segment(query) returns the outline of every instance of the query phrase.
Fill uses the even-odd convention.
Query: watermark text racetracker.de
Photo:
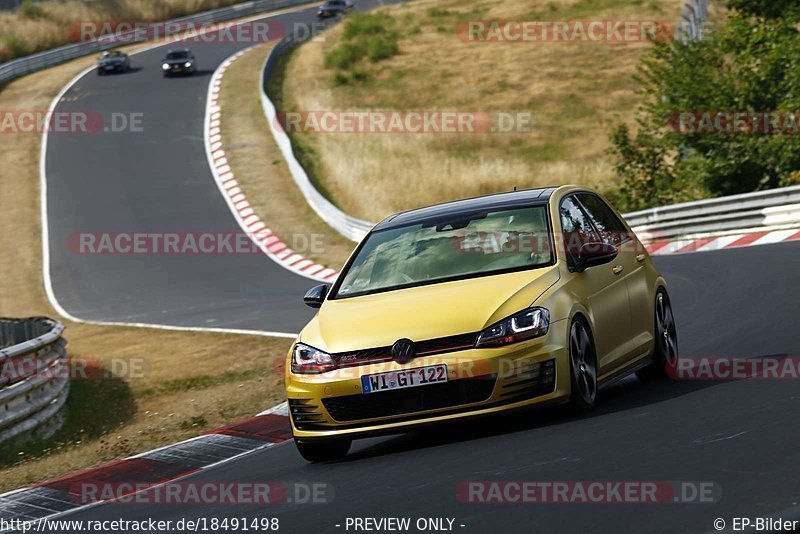
[[[287,34],[287,27],[279,21],[256,21],[240,24],[218,24],[210,22],[180,22],[176,21],[156,22],[132,20],[98,20],[75,22],[69,26],[68,37],[70,41],[81,42],[97,40],[102,43],[121,45],[136,43],[147,40],[165,42],[179,41],[183,44],[206,43],[232,43],[259,44],[282,38]]]
[[[296,22],[287,24],[279,20],[258,20],[239,23],[215,23],[208,21],[174,21],[156,22],[150,21],[105,19],[107,20],[88,20],[72,23],[67,30],[67,39],[73,42],[97,41],[107,45],[124,45],[147,41],[167,43],[176,42],[176,46],[203,43],[226,44],[230,43],[249,44],[260,44],[286,38],[296,42],[302,42],[318,34],[330,25],[325,22]]]
[[[666,481],[572,480],[475,480],[461,482],[456,489],[456,496],[460,502],[472,504],[633,504],[711,504],[719,501],[722,493],[720,486],[714,482],[704,481]]]
[[[800,356],[778,355],[751,357],[733,356],[700,356],[683,355],[668,365],[666,371],[668,376],[676,380],[691,381],[723,381],[744,380],[795,381],[800,380]]]
[[[50,134],[87,134],[110,133],[140,133],[144,131],[144,112],[118,112],[104,113],[92,110],[59,111],[39,110],[0,110],[0,134],[40,134],[46,132]]]
[[[286,133],[353,134],[497,134],[528,133],[533,131],[535,124],[535,116],[530,111],[497,111],[493,112],[458,110],[421,110],[399,111],[375,110],[307,110],[277,113],[274,124]]]
[[[757,111],[735,110],[708,110],[704,111],[686,111],[674,112],[667,115],[667,126],[670,131],[684,135],[741,135],[764,136],[795,136],[800,134],[800,111]]]
[[[93,357],[71,356],[65,361],[60,360],[57,353],[49,353],[41,356],[28,355],[12,358],[7,358],[0,363],[0,385],[14,384],[28,377],[36,376],[39,380],[46,380],[52,378],[66,378],[72,380],[95,380],[124,378],[128,380],[144,379],[149,369],[147,359],[142,357],[115,357],[102,359]]]
[[[170,482],[163,484],[144,483],[132,481],[126,482],[80,481],[70,486],[68,494],[77,504],[82,505],[111,501],[125,505],[168,505],[227,506],[246,505],[266,506],[280,504],[312,505],[332,503],[335,495],[333,486],[325,482],[225,481],[191,482]]]
[[[308,233],[295,233],[279,238],[267,230],[253,233],[237,232],[77,232],[70,235],[67,240],[67,248],[72,254],[87,255],[222,255],[263,254],[264,247],[276,254],[287,247],[297,253],[310,254],[324,254],[326,250],[325,238],[324,234]]]
[[[646,43],[656,41],[667,41],[672,38],[675,28],[673,24],[657,20],[467,20],[460,23],[456,29],[461,40],[468,43],[501,44],[574,43],[607,44],[636,43]]]

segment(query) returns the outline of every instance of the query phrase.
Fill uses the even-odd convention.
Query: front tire
[[[597,394],[597,371],[596,354],[588,328],[582,319],[576,319],[570,327],[569,346],[571,389],[569,402],[574,409],[580,412],[587,412],[594,408]]]
[[[295,439],[295,444],[300,455],[307,461],[313,463],[325,462],[339,460],[345,457],[351,448],[352,440],[321,441],[305,442]]]
[[[656,296],[654,324],[654,338],[653,363],[636,372],[637,377],[643,381],[652,381],[662,379],[670,374],[670,370],[675,369],[678,359],[678,347],[677,334],[674,317],[668,295],[665,290],[659,289]]]

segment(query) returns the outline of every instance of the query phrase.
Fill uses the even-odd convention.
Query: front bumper
[[[161,69],[166,74],[192,74],[194,71],[194,66],[190,67],[180,66],[170,66],[170,69]]]
[[[568,397],[570,385],[568,352],[566,346],[568,320],[551,323],[548,335],[529,341],[498,348],[472,349],[418,358],[405,365],[390,362],[340,369],[319,375],[298,375],[287,372],[286,379],[288,400],[294,437],[306,440],[337,438],[354,438],[405,432],[415,427],[479,416],[540,404],[562,401]],[[376,393],[362,394],[361,375],[426,366],[436,364],[447,364],[449,382]]]

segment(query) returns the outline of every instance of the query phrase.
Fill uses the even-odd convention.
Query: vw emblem
[[[402,364],[409,362],[415,357],[416,351],[413,342],[409,339],[404,338],[396,341],[391,348],[391,353],[395,362]]]

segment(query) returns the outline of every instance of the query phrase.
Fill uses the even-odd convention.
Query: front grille
[[[468,333],[414,342],[417,357],[427,356],[449,352],[453,352],[473,348],[479,333]],[[337,363],[338,367],[348,367],[388,361],[392,361],[391,346],[383,347],[371,348],[332,354],[332,356]]]
[[[456,380],[448,382],[406,389],[367,394],[360,394],[322,399],[323,405],[334,420],[344,422],[402,415],[475,403],[485,401],[491,396],[496,380],[496,375],[488,375],[481,377]]]

